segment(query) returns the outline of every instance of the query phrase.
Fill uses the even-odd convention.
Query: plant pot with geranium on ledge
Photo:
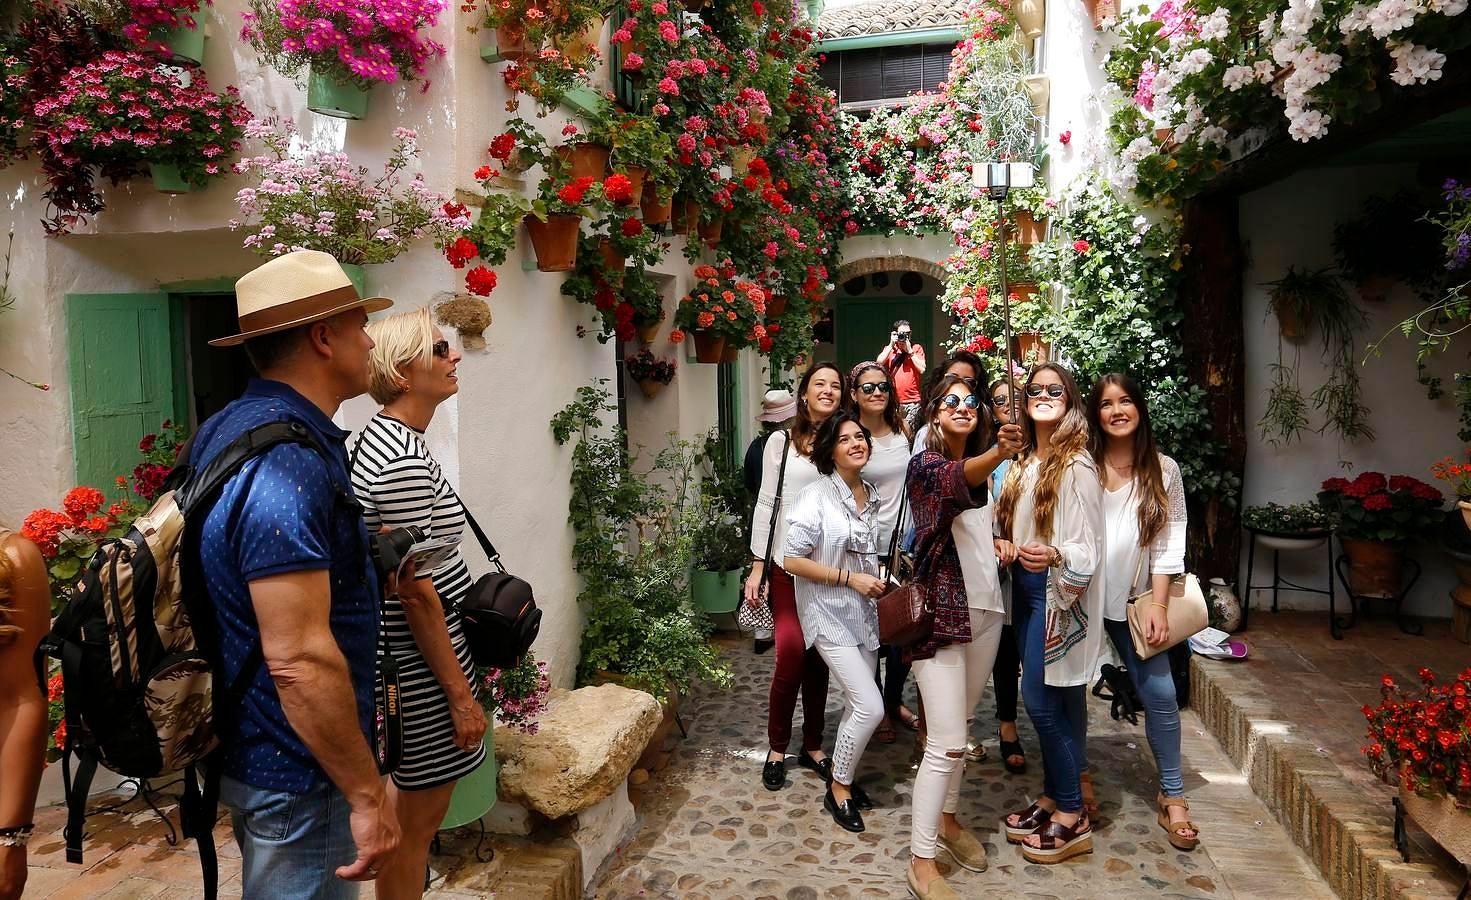
[[[672,382],[676,371],[676,361],[671,358],[662,358],[654,356],[652,352],[646,348],[625,358],[625,372],[631,380],[637,383],[645,397],[651,400],[655,398],[663,388]]]
[[[283,12],[279,0],[250,0],[251,10],[243,14],[242,38],[252,45],[265,63],[288,78],[307,72],[309,110],[337,118],[360,119],[367,113],[368,92],[375,84],[417,80],[426,73],[429,62],[444,55],[446,49],[423,33],[434,26],[445,5],[441,0],[370,0],[371,13],[362,20],[362,3],[346,4],[322,0],[302,0]]]
[[[540,182],[538,198],[532,203],[531,212],[524,217],[536,257],[538,270],[544,272],[561,272],[573,270],[576,262],[581,221],[588,208],[602,202],[602,186],[593,176],[582,176],[563,182],[549,175]]]
[[[709,364],[722,362],[727,348],[749,346],[758,336],[755,331],[765,310],[766,290],[755,283],[737,277],[730,260],[723,260],[718,266],[702,264],[693,269],[696,283],[680,301],[675,318],[675,327],[695,340],[697,362]]]
[[[1331,478],[1324,481],[1318,499],[1333,522],[1348,564],[1347,583],[1352,596],[1395,600],[1400,597],[1403,584],[1404,550],[1406,546],[1431,534],[1441,521],[1444,501],[1439,489],[1404,474],[1389,477],[1377,472],[1364,472],[1353,480]]]

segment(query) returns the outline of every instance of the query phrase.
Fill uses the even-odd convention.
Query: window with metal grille
[[[899,101],[916,92],[934,91],[943,83],[948,72],[953,44],[945,43],[921,44],[845,50],[827,53],[821,68],[821,78],[836,93],[841,106],[858,108],[885,105],[884,101]]]

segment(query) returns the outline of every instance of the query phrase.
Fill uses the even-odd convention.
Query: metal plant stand
[[[1341,634],[1335,624],[1335,592],[1332,572],[1333,560],[1331,533],[1311,534],[1284,534],[1246,527],[1252,538],[1248,554],[1248,570],[1242,608],[1242,631],[1248,628],[1252,593],[1254,589],[1272,589],[1272,613],[1279,612],[1279,592],[1283,589],[1300,592],[1327,595],[1330,603],[1330,618],[1331,630],[1335,638],[1341,639]],[[1268,584],[1257,585],[1254,581],[1254,569],[1257,544],[1263,538],[1269,539],[1315,541],[1321,539],[1327,548],[1328,576],[1326,589],[1300,585],[1280,577],[1280,552],[1307,552],[1318,548],[1318,544],[1296,550],[1290,547],[1272,547],[1272,581]]]
[[[1358,619],[1358,601],[1386,600],[1394,605],[1397,625],[1403,633],[1421,637],[1425,631],[1422,624],[1408,620],[1404,612],[1404,601],[1422,574],[1422,567],[1416,560],[1405,558],[1403,564],[1411,570],[1408,580],[1396,595],[1389,597],[1355,595],[1350,586],[1345,569],[1348,559],[1346,553],[1340,553],[1334,563],[1334,569],[1349,599],[1350,608],[1348,621],[1343,621],[1333,614],[1330,603],[1331,628],[1334,639],[1342,639],[1342,630],[1354,627]]]

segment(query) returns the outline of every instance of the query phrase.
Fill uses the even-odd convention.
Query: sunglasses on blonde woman
[[[433,356],[442,359],[448,359],[450,352],[450,343],[446,340],[439,340],[433,344],[431,349]]]

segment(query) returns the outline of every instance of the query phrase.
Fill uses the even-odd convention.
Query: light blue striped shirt
[[[882,502],[875,487],[865,480],[868,502],[860,514],[853,493],[837,474],[824,477],[803,489],[787,514],[787,527],[783,557],[807,557],[818,564],[879,577],[879,512]],[[819,639],[838,646],[856,646],[875,651],[879,646],[876,603],[850,587],[828,585],[794,576],[795,599],[806,647],[811,648]]]

